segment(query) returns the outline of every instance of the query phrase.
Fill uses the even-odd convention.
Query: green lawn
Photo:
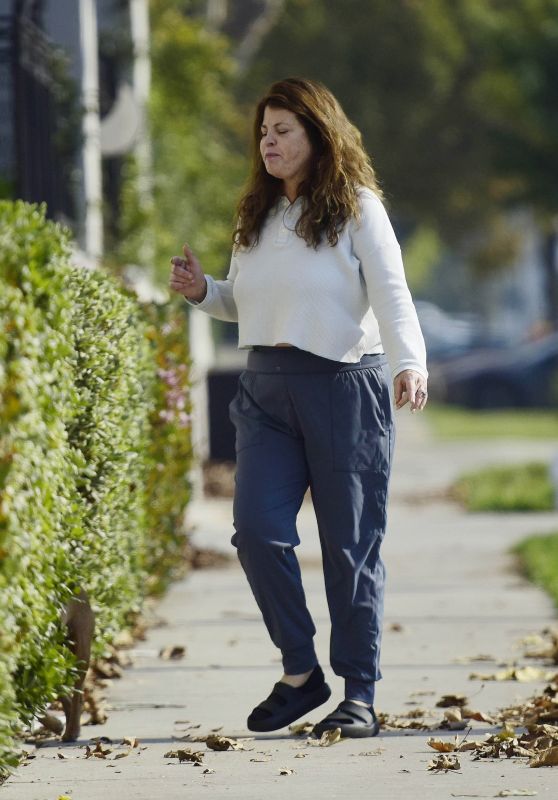
[[[530,580],[548,592],[558,608],[558,532],[550,534],[534,535],[522,541],[513,549],[519,558],[522,571]]]
[[[452,495],[470,511],[543,511],[552,510],[554,506],[554,494],[547,464],[535,462],[514,466],[505,466],[487,467],[461,476],[451,488]]]
[[[512,410],[495,410],[475,411],[455,406],[433,404],[429,403],[424,413],[426,419],[437,436],[444,439],[497,438],[519,438],[558,439],[558,415],[557,411],[538,409]]]

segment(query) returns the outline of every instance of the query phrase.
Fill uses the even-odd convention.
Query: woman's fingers
[[[183,246],[183,251],[186,262],[193,267],[196,268],[198,264],[196,257],[186,242]]]
[[[394,383],[394,396],[396,408],[398,409],[409,403],[411,411],[422,410],[426,404],[427,398],[426,381],[423,376],[413,370],[406,370],[396,376]]]

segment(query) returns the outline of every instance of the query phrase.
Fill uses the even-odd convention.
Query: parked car
[[[520,407],[552,407],[558,409],[558,333],[554,333],[540,340],[522,343],[514,347],[482,349],[448,361],[434,364],[430,372],[429,388],[432,399],[479,409]]]
[[[494,347],[504,344],[504,342],[496,340],[494,336],[489,332],[479,316],[472,312],[456,314],[447,312],[435,304],[427,301],[417,300],[415,306],[425,341],[429,363],[450,359],[469,352],[474,349],[487,346]]]

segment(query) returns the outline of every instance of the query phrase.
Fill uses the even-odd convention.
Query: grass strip
[[[513,548],[513,552],[518,556],[521,570],[524,575],[535,584],[539,586],[547,592],[558,608],[558,532],[547,534],[536,534],[523,540]]]
[[[452,486],[452,495],[470,511],[495,511],[499,512],[520,511],[548,511],[554,509],[554,494],[548,467],[545,463],[532,462],[514,466],[501,466],[489,467],[462,475]]]
[[[424,415],[435,435],[442,439],[466,439],[477,438],[482,439],[509,438],[558,440],[558,414],[554,411],[539,409],[511,410],[473,410],[460,407],[429,403]]]

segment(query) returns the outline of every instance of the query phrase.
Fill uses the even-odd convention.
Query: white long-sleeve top
[[[239,323],[239,348],[287,343],[326,358],[348,363],[358,362],[363,354],[386,353],[393,377],[404,369],[413,369],[427,377],[425,345],[414,305],[406,282],[400,247],[383,204],[372,190],[360,190],[361,218],[349,220],[340,235],[338,243],[332,248],[325,240],[316,250],[295,233],[295,225],[302,208],[302,197],[291,204],[284,195],[269,213],[257,244],[253,249],[237,248],[232,257],[226,280],[217,280],[207,275],[207,293],[203,301],[191,304],[216,318]]]

